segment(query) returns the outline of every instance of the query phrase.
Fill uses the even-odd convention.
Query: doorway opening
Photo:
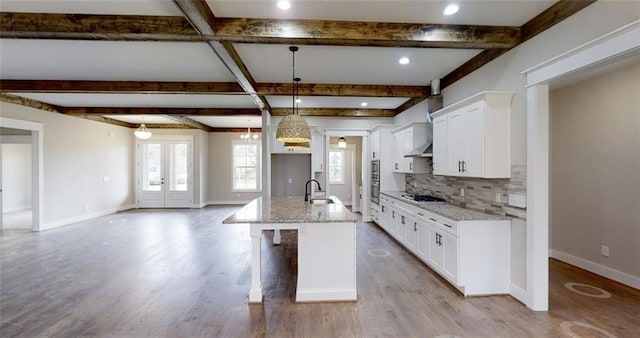
[[[137,148],[137,204],[139,208],[188,208],[192,206],[193,194],[193,136],[161,136],[151,140],[138,141]]]
[[[352,212],[359,212],[361,209],[360,192],[363,182],[361,173],[362,171],[362,158],[361,154],[362,142],[362,137],[356,136],[345,137],[346,141],[346,147],[340,149],[338,145],[339,137],[330,137],[329,141],[329,145],[327,169],[327,177],[326,177],[331,194],[337,196],[345,205],[351,207]]]

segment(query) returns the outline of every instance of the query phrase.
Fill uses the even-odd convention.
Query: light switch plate
[[[509,199],[508,204],[515,207],[522,208],[526,208],[526,197],[523,195],[513,194],[509,194]]]

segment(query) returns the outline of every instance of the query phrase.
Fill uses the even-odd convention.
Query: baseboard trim
[[[200,209],[205,207],[209,204],[207,202],[203,202],[199,204],[193,204],[191,208]]]
[[[354,289],[320,289],[300,290],[298,289],[296,293],[296,302],[306,302],[329,301],[357,301],[357,291]]]
[[[249,203],[251,201],[232,201],[229,200],[225,201],[211,201],[207,202],[207,205],[241,205]]]
[[[510,295],[512,296],[521,302],[525,304],[526,304],[527,295],[527,291],[516,285],[512,283],[510,285]]]
[[[2,213],[6,213],[17,212],[31,209],[33,207],[30,205],[19,205],[21,206],[7,207],[6,207],[2,209]]]
[[[585,259],[578,257],[556,250],[551,249],[550,252],[550,257],[578,267],[626,285],[636,289],[640,289],[640,277],[635,276],[610,268]]]
[[[55,221],[45,223],[41,226],[40,231],[48,230],[59,227],[92,219],[123,211],[137,208],[136,204],[130,204],[128,205],[124,205],[117,208],[108,209],[91,213],[68,218],[63,219]]]

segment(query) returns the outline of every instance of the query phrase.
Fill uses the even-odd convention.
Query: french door
[[[137,203],[139,208],[169,208],[192,207],[193,186],[192,182],[193,138],[185,139],[170,138],[164,139],[139,141],[137,147],[138,151],[137,158],[138,173],[137,186]]]

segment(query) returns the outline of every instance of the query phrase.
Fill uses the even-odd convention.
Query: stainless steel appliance
[[[379,204],[380,181],[380,160],[372,160],[371,163],[371,203]]]

